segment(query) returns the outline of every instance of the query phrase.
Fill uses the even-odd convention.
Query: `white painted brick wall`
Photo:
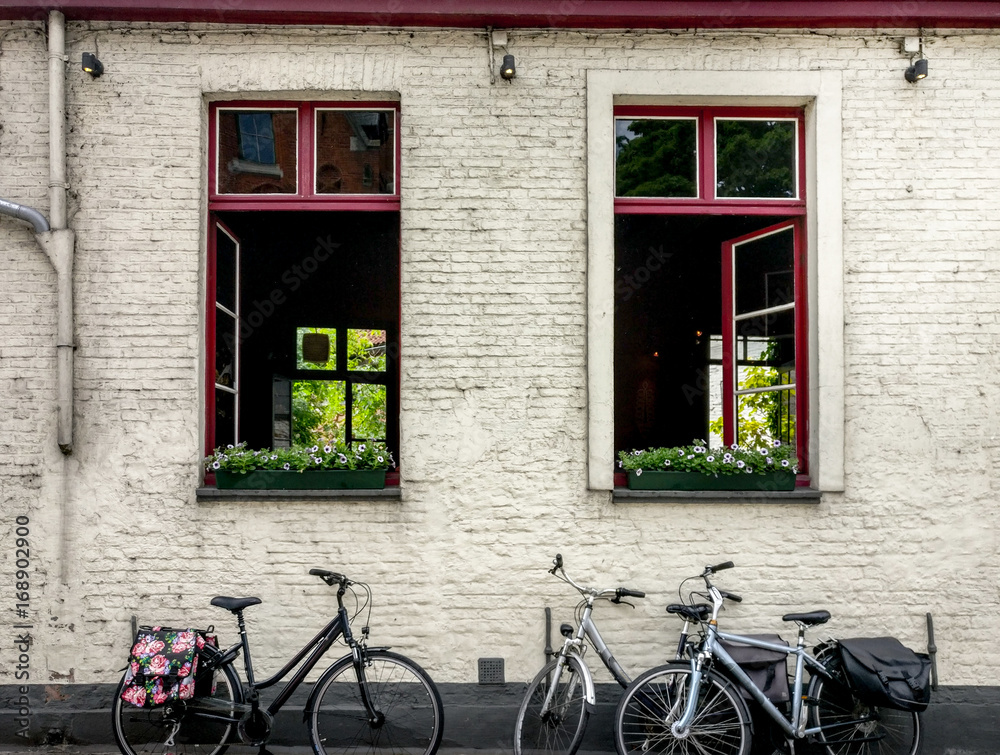
[[[36,681],[111,682],[126,653],[130,620],[215,624],[232,640],[226,614],[206,605],[213,594],[259,594],[265,604],[248,612],[261,669],[275,669],[287,650],[313,636],[334,595],[306,572],[312,565],[339,568],[373,585],[373,639],[416,657],[440,681],[475,682],[478,656],[503,656],[509,680],[528,679],[542,660],[544,606],[553,606],[555,625],[570,618],[575,596],[544,572],[556,550],[579,580],[604,585],[623,583],[650,593],[638,609],[600,607],[605,636],[627,668],[637,672],[669,654],[678,627],[662,613],[678,582],[707,563],[731,557],[740,566],[719,581],[747,598],[725,615],[733,629],[773,630],[786,610],[829,608],[835,636],[893,633],[915,646],[924,644],[924,612],[934,612],[943,683],[998,678],[1000,656],[989,636],[1000,627],[997,483],[1000,259],[1000,35],[949,33],[927,39],[930,77],[916,86],[903,82],[899,34],[509,32],[518,78],[491,84],[484,33],[473,31],[392,31],[80,25],[68,29],[68,135],[71,226],[76,230],[76,451],[65,463],[54,446],[54,277],[25,225],[0,217],[0,486],[5,532],[0,574],[13,573],[12,517],[31,516]],[[843,71],[847,490],[816,506],[611,504],[607,495],[586,492],[586,70],[590,69]],[[402,105],[402,502],[198,503],[206,208],[207,99],[214,96],[333,97],[339,92],[398,92]],[[0,197],[48,210],[46,55],[37,25],[0,23]],[[106,73],[95,81],[78,69],[81,51],[99,49]],[[0,672],[8,679],[12,657],[0,649]],[[13,622],[4,602],[0,623]],[[280,630],[284,643],[264,644]]]

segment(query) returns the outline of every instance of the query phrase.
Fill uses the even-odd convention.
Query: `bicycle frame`
[[[807,653],[802,632],[800,632],[797,646],[793,648],[749,637],[719,631],[715,625],[708,625],[705,649],[691,660],[692,673],[691,690],[697,690],[700,685],[704,661],[710,656],[728,670],[732,676],[765,711],[789,737],[800,738],[819,732],[821,727],[807,728],[807,712],[803,690],[805,685],[804,672],[807,665],[811,673],[831,678],[823,665]],[[725,640],[781,653],[795,657],[795,669],[791,698],[792,710],[789,719],[770,701],[718,641]],[[693,719],[698,695],[691,692],[688,698],[684,714],[676,724],[677,730],[686,730]]]
[[[584,696],[586,704],[592,708],[596,705],[596,689],[590,669],[583,660],[585,649],[584,638],[590,641],[601,660],[619,685],[626,688],[631,680],[623,668],[613,655],[592,619],[593,605],[593,598],[588,598],[575,636],[566,638],[563,647],[559,653],[560,665],[559,674],[565,666],[565,658],[571,653],[580,658],[583,671]],[[548,710],[555,685],[550,685],[542,710]]]

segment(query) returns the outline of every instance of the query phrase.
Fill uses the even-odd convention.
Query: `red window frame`
[[[212,102],[209,112],[209,145],[208,198],[210,210],[345,210],[398,211],[400,206],[400,172],[399,103],[390,101],[274,101],[235,100]],[[239,108],[258,110],[296,110],[298,119],[297,128],[297,193],[257,195],[222,194],[217,191],[218,149],[218,111]],[[316,111],[325,109],[368,110],[393,110],[395,123],[394,134],[394,194],[318,194],[314,193],[315,175],[315,133]]]
[[[807,192],[805,154],[805,118],[802,108],[767,107],[619,105],[614,108],[613,124],[621,118],[695,118],[697,125],[697,197],[632,198],[614,196],[614,214],[709,215],[783,215],[788,217],[771,228],[794,223],[795,242],[796,412],[796,435],[801,484],[807,484],[809,423],[808,410],[808,371],[806,247],[805,221]],[[716,119],[769,119],[792,120],[796,122],[795,156],[797,197],[792,198],[719,198],[715,197],[715,123]],[[736,367],[729,349],[724,348],[724,443],[734,443],[735,417],[731,399]],[[733,244],[769,229],[762,229],[752,234],[725,242],[722,249],[724,274],[722,296],[723,326],[726,330],[732,317],[732,273],[726,258],[730,257]],[[611,138],[616,137],[613,125]]]
[[[206,452],[214,447],[216,411],[215,402],[216,262],[216,228],[221,225],[230,236],[235,235],[217,218],[216,212],[229,211],[308,210],[317,211],[368,211],[399,212],[400,204],[401,150],[399,132],[400,103],[396,101],[300,101],[278,100],[224,100],[211,103],[209,109],[208,172],[208,206],[209,214],[207,247],[208,253],[206,284],[205,444]],[[217,191],[218,145],[218,111],[239,108],[258,110],[282,110],[295,109],[297,113],[297,193],[271,195],[222,194]],[[328,109],[370,110],[392,110],[394,114],[394,194],[315,194],[315,111]],[[398,484],[398,471],[387,476],[388,485]],[[400,374],[395,375],[395,394],[398,400]]]
[[[704,213],[744,215],[765,214],[805,214],[806,189],[804,116],[801,109],[793,108],[677,107],[642,106],[617,106],[614,111],[614,120],[621,118],[695,118],[698,130],[697,139],[698,198],[649,198],[615,197],[615,212],[623,214],[700,214]],[[796,176],[798,196],[794,198],[715,198],[715,119],[736,119],[775,119],[796,121]]]

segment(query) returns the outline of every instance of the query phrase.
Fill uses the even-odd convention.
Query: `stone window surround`
[[[803,107],[805,111],[806,164],[809,381],[809,452],[812,488],[823,492],[844,490],[844,370],[842,208],[842,79],[839,71],[734,71],[590,70],[587,77],[588,220],[587,361],[588,409],[588,488],[612,491],[614,458],[614,105],[628,105],[778,107]]]

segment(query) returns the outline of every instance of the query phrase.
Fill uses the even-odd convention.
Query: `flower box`
[[[385,485],[386,469],[364,470],[317,470],[295,471],[273,470],[256,470],[245,473],[217,470],[215,474],[217,487],[221,489],[322,490],[349,489],[383,489]]]
[[[640,475],[636,470],[628,470],[628,488],[634,490],[671,490],[694,491],[702,490],[717,491],[786,491],[795,489],[796,475],[792,470],[780,470],[750,474],[712,475],[694,471],[642,471]]]

